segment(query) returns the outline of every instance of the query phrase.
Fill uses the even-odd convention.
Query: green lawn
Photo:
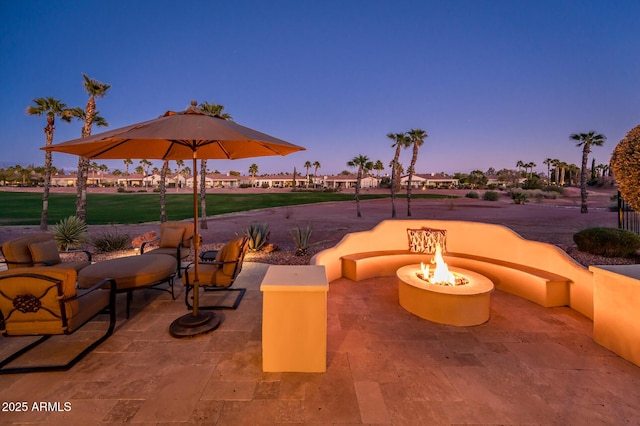
[[[88,194],[87,203],[88,225],[107,224],[132,224],[159,221],[160,212],[159,193],[142,193],[126,194]],[[207,194],[207,216],[265,208],[333,201],[353,201],[353,194],[313,192],[291,192],[289,193],[267,193],[261,194],[251,193]],[[0,192],[0,225],[39,225],[42,206],[42,193]],[[64,218],[75,214],[75,194],[50,194],[48,224],[54,224]],[[170,220],[179,220],[193,217],[193,199],[191,194],[175,194],[167,193],[167,215]],[[448,198],[445,196],[431,194],[415,194],[411,198]],[[389,197],[383,194],[362,194],[361,200]]]

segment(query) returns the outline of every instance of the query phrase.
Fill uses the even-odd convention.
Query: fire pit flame
[[[435,267],[432,272],[428,264],[421,263],[421,272],[416,273],[419,278],[431,284],[450,286],[454,286],[463,285],[468,283],[468,279],[462,276],[449,271],[448,266],[442,256],[442,250],[440,244],[436,248],[434,258],[431,263],[435,263]]]

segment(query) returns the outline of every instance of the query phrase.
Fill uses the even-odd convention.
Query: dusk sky
[[[572,133],[594,130],[608,137],[604,146],[593,151],[597,163],[607,163],[616,144],[640,121],[640,1],[515,1],[402,1],[349,0],[243,1],[20,1],[0,0],[0,166],[44,164],[45,118],[28,116],[25,111],[35,97],[56,97],[71,107],[86,105],[87,97],[82,86],[82,73],[112,86],[105,97],[97,100],[97,108],[111,126],[102,129],[93,127],[93,134],[157,117],[169,110],[184,110],[192,99],[222,104],[236,122],[302,146],[308,150],[285,157],[209,161],[209,169],[246,171],[255,161],[261,173],[303,171],[304,161],[321,162],[320,176],[349,169],[345,163],[360,153],[388,165],[394,154],[386,134],[421,128],[430,134],[420,151],[416,172],[423,173],[515,168],[518,160],[537,163],[536,170],[547,172],[543,162],[548,157],[580,165],[581,152],[569,138]],[[67,124],[57,119],[54,144],[81,136],[81,122]],[[54,153],[56,168],[76,169],[76,156]],[[112,168],[124,169],[123,161],[98,161]],[[407,168],[411,152],[406,149],[400,160]]]

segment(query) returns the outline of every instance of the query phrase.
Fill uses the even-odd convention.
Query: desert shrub
[[[540,189],[543,187],[543,183],[540,178],[536,175],[533,175],[524,181],[523,185],[523,189]]]
[[[558,195],[563,195],[565,194],[565,190],[564,187],[559,186],[555,185],[550,185],[543,188],[541,189],[545,192],[550,192],[548,193],[554,192],[560,194]]]
[[[483,200],[490,201],[498,201],[500,198],[500,193],[495,191],[486,191],[483,195]]]
[[[478,199],[479,197],[478,193],[474,191],[471,191],[465,194],[466,199],[467,198],[471,198]]]
[[[270,234],[269,228],[268,224],[251,224],[246,228],[245,233],[249,239],[248,247],[250,251],[257,251],[261,249],[267,242],[269,238]]]
[[[57,224],[53,226],[53,231],[54,239],[59,247],[63,250],[77,249],[90,238],[87,232],[87,224],[76,216],[70,216],[63,219]]]
[[[302,256],[306,255],[309,247],[309,241],[311,233],[311,226],[309,225],[305,228],[301,228],[297,224],[290,232],[294,243],[296,247],[296,256]]]
[[[124,187],[118,187],[117,190],[118,193],[124,193],[126,191]]]
[[[609,257],[627,257],[633,255],[640,247],[640,237],[632,232],[626,230],[615,228],[595,227],[586,229],[574,234],[573,239],[579,250],[587,253]]]
[[[268,189],[270,187],[269,183],[265,183],[267,182],[263,183],[262,183],[261,187],[264,189]]]
[[[119,234],[115,228],[112,230],[107,230],[92,238],[92,242],[95,248],[98,253],[104,253],[129,249],[131,245],[131,239],[129,234]]]
[[[252,185],[251,184],[243,183],[238,186],[243,189],[244,189],[252,187]]]
[[[528,196],[525,192],[521,191],[512,191],[511,193],[511,197],[514,204],[524,204],[528,202],[529,201],[529,197]]]
[[[640,211],[640,125],[630,130],[625,137],[617,145],[614,150],[611,160],[611,168],[618,184],[619,190],[622,196],[634,210]]]

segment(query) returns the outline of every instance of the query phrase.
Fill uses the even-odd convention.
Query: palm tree
[[[321,166],[320,162],[316,160],[316,161],[313,162],[314,172],[314,187],[316,186],[317,182],[317,172],[318,170]]]
[[[532,179],[531,178],[533,171],[533,167],[535,167],[538,165],[534,162],[529,162],[524,165],[525,169],[525,173],[528,168],[529,170],[528,175],[528,179]]]
[[[176,192],[178,192],[179,188],[179,180],[181,169],[184,165],[184,161],[182,160],[176,160]]]
[[[346,164],[350,167],[357,167],[357,179],[355,191],[355,197],[357,208],[357,217],[361,217],[359,202],[359,196],[362,176],[364,172],[371,170],[373,164],[367,156],[362,155],[358,155]]]
[[[200,183],[200,189],[199,193],[201,213],[201,229],[208,229],[206,215],[206,184],[207,162],[206,158],[201,160]],[[231,115],[223,112],[224,106],[219,104],[203,102],[198,105],[198,109],[202,111],[219,117],[225,120],[233,121]],[[194,184],[195,186],[195,179]]]
[[[391,192],[392,214],[392,218],[396,218],[395,200],[395,196],[399,180],[399,174],[398,162],[401,149],[408,147],[411,142],[405,133],[388,133],[387,137],[395,142],[391,146],[396,148],[394,157],[391,163]]]
[[[55,118],[58,117],[69,124],[71,118],[69,115],[67,105],[57,99],[50,97],[45,98],[38,98],[33,100],[34,105],[29,106],[26,111],[28,115],[32,115],[39,116],[46,115],[47,123],[43,130],[46,138],[46,146],[50,146],[53,142],[55,126]],[[51,182],[52,168],[52,151],[45,151],[44,181],[43,202],[40,225],[40,230],[47,230],[48,210],[48,205]]]
[[[568,166],[567,162],[559,161],[556,166],[560,168],[559,184],[562,186],[565,184],[565,177],[566,169]]]
[[[309,170],[312,166],[312,164],[310,161],[306,161],[303,166],[306,170],[306,185],[305,185],[308,189],[309,179]]]
[[[149,170],[153,164],[149,160],[145,159],[141,159],[139,162],[143,169],[143,186],[145,187],[147,186],[145,178],[149,175]]]
[[[90,78],[85,74],[83,74],[83,86],[86,92],[89,96],[84,112],[84,125],[82,131],[82,138],[91,135],[93,123],[97,114],[95,99],[106,96],[106,93],[111,86]],[[76,210],[76,216],[86,223],[86,186],[88,166],[88,159],[80,156],[78,164],[77,191]]]
[[[373,170],[376,170],[377,174],[378,183],[378,187],[380,184],[380,173],[383,169],[384,171],[384,165],[382,161],[381,160],[377,160],[374,164],[373,166]]]
[[[588,157],[591,151],[591,146],[602,146],[607,137],[594,131],[591,131],[586,133],[578,133],[570,135],[570,139],[577,142],[576,146],[578,147],[582,146],[582,161],[580,185],[581,189],[581,213],[588,213],[587,202],[587,171]]]
[[[167,222],[166,207],[166,177],[168,169],[168,160],[164,160],[160,172],[160,200],[161,210],[160,219],[161,223]]]
[[[200,229],[208,229],[206,210],[206,186],[207,164],[207,160],[201,160],[200,181],[199,197],[200,201],[201,208],[200,221]],[[194,186],[196,183],[194,179]]]
[[[551,163],[554,167],[554,171],[555,185],[560,185],[559,182],[559,164],[561,163],[559,159],[553,159]]]
[[[256,163],[252,163],[249,168],[248,171],[251,177],[251,185],[253,186],[255,178],[255,176],[258,172],[258,166]]]
[[[78,164],[78,168],[76,182],[77,195],[76,204],[76,215],[77,213],[79,204],[83,193],[85,198],[84,205],[86,215],[86,184],[88,176],[90,163],[88,159],[80,156]],[[69,108],[68,113],[71,117],[86,123],[87,115],[85,109],[79,107]],[[109,125],[105,119],[101,116],[99,111],[94,111],[92,123],[100,127],[106,127]],[[82,134],[83,138],[85,134],[85,128],[83,124]],[[85,189],[81,192],[81,185]]]
[[[407,192],[407,216],[411,217],[411,196],[412,178],[415,171],[415,165],[417,161],[419,147],[424,143],[424,141],[428,136],[427,132],[421,129],[411,129],[407,134],[409,138],[410,142],[413,147],[413,151],[410,166],[408,171]]]
[[[519,176],[521,174],[521,170],[525,165],[524,161],[518,160],[516,164],[516,167],[518,167],[518,172]]]
[[[133,161],[130,159],[124,159],[125,168],[125,172],[127,177],[125,179],[125,189],[127,188],[128,178],[127,178],[129,175],[129,166],[133,164]]]
[[[552,165],[554,160],[550,158],[548,158],[543,161],[543,164],[547,165],[547,170],[548,168],[547,175],[547,185],[548,187],[551,183],[551,180],[550,175],[551,165]]]

